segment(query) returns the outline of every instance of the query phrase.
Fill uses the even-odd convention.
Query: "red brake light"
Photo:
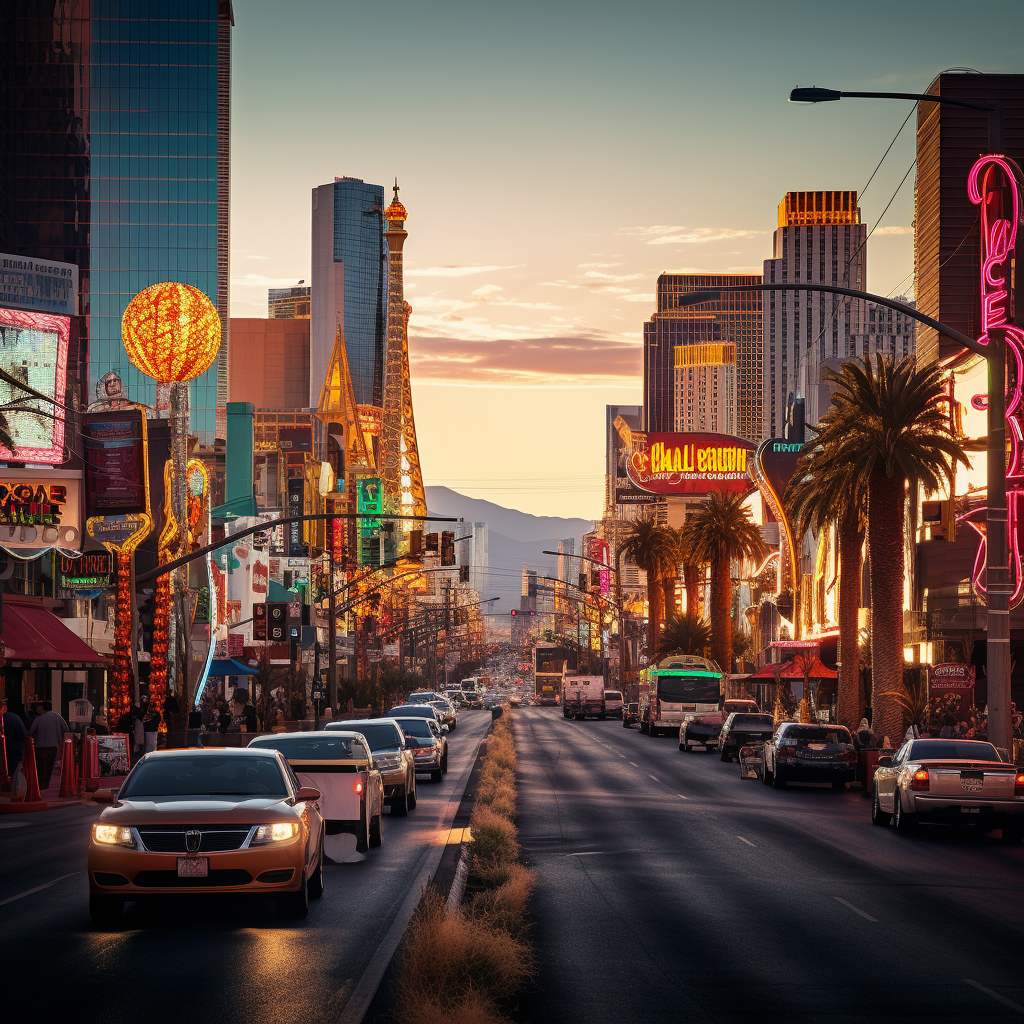
[[[915,772],[911,781],[911,789],[915,791],[928,791],[930,786],[929,775],[928,770],[922,769]]]
[[[363,785],[361,781],[357,781],[354,787],[357,794],[363,793]]]
[[[782,758],[792,758],[796,756],[796,751],[794,747],[785,746],[780,744],[776,751],[776,756]]]
[[[1015,779],[1015,783],[1014,796],[1024,796],[1024,772],[1018,772]]]

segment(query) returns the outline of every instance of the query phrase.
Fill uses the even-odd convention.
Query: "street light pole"
[[[987,637],[986,673],[988,685],[988,737],[997,746],[1012,751],[1013,741],[1010,708],[1010,653],[1009,608],[1012,585],[1009,579],[1007,524],[1005,405],[1005,374],[1006,344],[1004,327],[993,327],[988,330],[987,345],[970,344],[965,346],[985,356],[988,366],[986,533]],[[790,102],[826,102],[849,98],[872,98],[910,100],[919,103],[936,103],[987,112],[989,153],[996,154],[1003,150],[1003,115],[1001,102],[973,102],[924,93],[848,92],[814,87],[791,90]],[[916,318],[937,330],[936,323]],[[939,332],[954,338],[951,329]]]

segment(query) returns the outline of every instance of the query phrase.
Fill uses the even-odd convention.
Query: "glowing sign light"
[[[981,265],[980,278],[982,321],[981,344],[988,344],[990,330],[1001,327],[1005,333],[1007,362],[1012,359],[1011,387],[1005,398],[1005,415],[1009,449],[1006,477],[1009,555],[1013,584],[1009,607],[1017,607],[1024,596],[1024,574],[1022,570],[1022,551],[1024,547],[1024,393],[1024,331],[1011,323],[1011,293],[1016,242],[1023,212],[1024,175],[1015,161],[1002,155],[985,155],[976,162],[968,177],[968,191],[971,202],[980,207],[981,233]],[[972,583],[977,593],[984,599],[987,592],[986,508],[975,510],[960,518],[979,534],[980,541],[974,564]]]

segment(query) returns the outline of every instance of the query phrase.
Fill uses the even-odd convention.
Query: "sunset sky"
[[[407,209],[406,296],[414,308],[409,328],[416,416],[425,481],[541,515],[598,517],[602,505],[605,403],[640,402],[642,323],[653,313],[655,280],[661,271],[758,272],[770,249],[778,202],[789,189],[863,189],[912,106],[898,101],[853,101],[809,107],[785,102],[792,86],[814,84],[853,90],[921,91],[945,68],[1024,71],[1024,40],[1020,0],[991,1],[984,24],[964,4],[941,1],[849,4],[730,2],[459,2],[360,4],[308,0],[285,6],[267,0],[235,0],[232,162],[232,314],[266,316],[266,289],[310,278],[310,190],[342,174],[389,186],[397,175]],[[863,196],[862,216],[872,226],[896,195],[869,244],[869,290],[912,295],[914,123],[912,116]]]

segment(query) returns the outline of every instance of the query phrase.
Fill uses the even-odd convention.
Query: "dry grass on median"
[[[441,898],[435,891],[426,893],[407,932],[395,992],[395,1020],[416,1020],[418,1024],[509,1024],[499,1006],[522,988],[533,973],[533,952],[526,939],[528,903],[534,887],[534,875],[519,863],[520,850],[514,821],[516,810],[515,745],[508,714],[497,720],[488,741],[470,824],[472,832],[472,878],[485,888],[474,895],[468,905],[449,915]]]

